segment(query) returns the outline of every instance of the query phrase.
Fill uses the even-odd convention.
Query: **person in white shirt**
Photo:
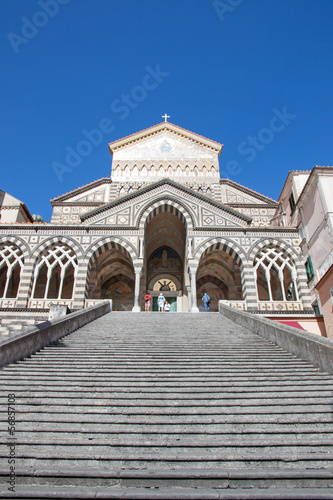
[[[159,312],[163,312],[164,310],[165,300],[165,296],[164,298],[162,291],[158,297],[158,308]]]

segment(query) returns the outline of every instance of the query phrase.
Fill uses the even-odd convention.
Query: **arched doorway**
[[[211,302],[210,311],[218,312],[218,300],[243,300],[240,261],[235,256],[230,254],[224,249],[222,244],[218,244],[206,250],[200,259],[197,274],[197,303],[200,310],[204,310],[202,299],[205,290],[211,298]]]
[[[87,298],[97,300],[112,299],[112,307],[114,311],[132,311],[134,300],[134,289],[135,283],[134,270],[132,260],[127,250],[120,245],[110,243],[107,247],[104,246],[94,252],[90,260],[87,282]]]
[[[171,306],[171,311],[176,311],[182,308],[182,299],[184,287],[184,272],[186,237],[186,223],[182,214],[175,208],[170,205],[158,206],[158,213],[154,212],[150,214],[149,219],[146,223],[145,234],[144,284],[145,288],[144,293],[149,292],[153,298],[153,310],[157,310],[157,297],[161,291]]]

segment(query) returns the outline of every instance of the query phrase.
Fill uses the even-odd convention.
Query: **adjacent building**
[[[322,314],[324,318],[326,333],[329,338],[333,338],[333,315],[332,311],[333,303],[333,168],[316,166],[310,171],[291,171],[287,178],[279,199],[279,207],[274,222],[278,227],[292,226],[297,227],[301,240],[300,246],[305,265],[308,286],[310,291],[312,307],[317,315]]]

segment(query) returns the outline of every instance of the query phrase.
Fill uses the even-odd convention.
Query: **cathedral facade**
[[[218,158],[222,150],[222,145],[170,123],[164,122],[109,144],[112,161],[112,174],[52,200],[53,212],[50,224],[35,224],[28,220],[14,224],[1,222],[0,229],[0,306],[2,310],[46,311],[51,303],[66,304],[72,310],[84,308],[106,299],[113,299],[113,310],[140,311],[143,307],[143,297],[148,291],[153,297],[153,310],[157,308],[157,296],[162,292],[171,305],[171,311],[197,312],[203,308],[202,295],[205,289],[211,298],[212,310],[218,311],[218,300],[224,300],[235,308],[266,314],[306,314],[311,308],[304,263],[300,253],[300,240],[296,227],[277,226],[274,221],[278,202],[229,180],[220,178]]]

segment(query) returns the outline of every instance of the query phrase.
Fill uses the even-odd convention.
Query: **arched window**
[[[133,191],[133,187],[130,187],[128,190],[128,194],[132,193]]]
[[[10,243],[5,243],[0,246],[0,298],[16,298],[20,281],[21,274],[24,264],[24,257],[21,249],[14,244]]]
[[[198,174],[198,169],[196,166],[194,169],[194,174],[197,178]]]
[[[277,248],[272,245],[270,245],[259,251],[254,260],[254,267],[257,283],[258,299],[264,301],[282,301],[291,300],[295,301],[299,300],[297,286],[297,274],[295,265],[291,259],[284,250]]]
[[[207,196],[210,197],[212,196],[212,192],[210,188],[207,188],[206,193]]]
[[[38,258],[34,273],[34,281],[32,293],[32,298],[53,299],[72,299],[73,295],[78,265],[77,258],[74,251],[69,246],[59,243],[45,250],[45,253]]]
[[[124,187],[121,187],[119,191],[119,197],[121,197],[125,195],[126,194],[125,191]]]
[[[116,176],[120,176],[121,174],[121,170],[119,166],[117,164],[117,166],[114,171],[114,174],[112,175]]]
[[[201,194],[203,193],[203,191],[201,187],[198,188],[198,193]]]
[[[180,167],[181,166],[177,166],[176,172],[176,176],[182,176],[182,171]]]
[[[144,165],[141,171],[141,175],[145,177],[147,176],[147,169]]]

